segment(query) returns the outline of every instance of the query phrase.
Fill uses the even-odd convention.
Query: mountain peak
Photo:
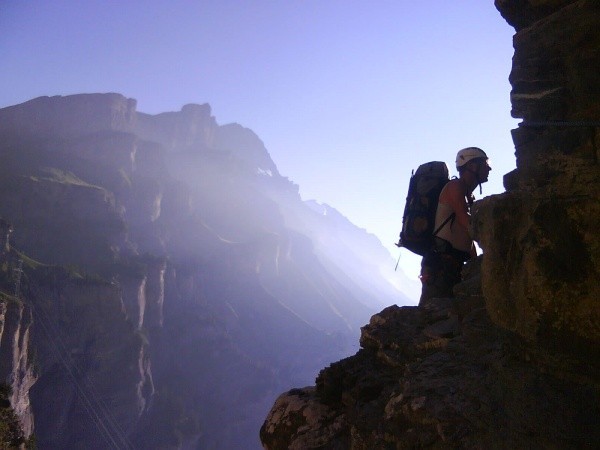
[[[181,112],[187,115],[192,115],[204,117],[207,117],[211,115],[211,106],[207,103],[201,104],[189,103],[191,104],[186,104],[181,108]]]

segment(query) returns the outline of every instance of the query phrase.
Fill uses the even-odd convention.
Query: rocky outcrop
[[[34,373],[33,363],[31,359],[30,338],[32,316],[30,308],[16,298],[4,295],[0,298],[0,379],[10,387],[11,394],[9,399],[13,409],[19,420],[24,436],[28,437],[32,434],[34,427],[34,420],[31,408],[29,391],[38,378]]]
[[[13,140],[13,138],[38,140],[53,137],[69,138],[108,130],[119,131],[130,131],[135,127],[136,113],[136,100],[128,99],[119,94],[86,94],[79,96],[70,96],[40,97],[19,105],[13,106],[0,110],[0,134],[4,139]]]
[[[148,330],[163,327],[163,309],[165,293],[165,273],[167,265],[165,259],[146,257],[145,256],[130,261],[130,267],[120,273],[119,282],[125,313],[133,325],[137,330]]]
[[[81,160],[102,167],[105,171],[111,168],[115,171],[120,171],[124,180],[106,180],[99,178],[100,173],[96,174],[96,178],[91,174],[91,181],[95,184],[107,186],[106,181],[113,182],[108,184],[115,191],[119,192],[118,185],[114,186],[115,181],[123,183],[131,176],[136,167],[137,155],[140,144],[138,136],[129,132],[120,132],[113,130],[107,129],[93,133],[76,135],[66,141],[61,141],[59,145],[55,143],[47,144],[54,152],[64,158],[76,161]]]
[[[495,0],[495,5],[505,19],[518,31],[527,26],[554,13],[563,7],[575,2],[572,0],[544,0],[540,1],[530,0]]]
[[[114,195],[106,189],[87,183],[70,173],[51,169],[36,176],[13,175],[7,174],[0,182],[0,191],[3,199],[0,209],[0,216],[9,217],[17,232],[11,237],[14,245],[36,259],[59,264],[80,264],[89,267],[105,266],[114,259],[118,243],[122,241],[125,230],[123,218],[116,204]]]
[[[215,136],[218,126],[215,119],[211,114],[210,105],[206,104],[201,105],[193,104],[183,105],[181,112],[170,112],[152,115],[137,113],[136,134],[145,140],[158,143],[168,150],[196,148],[205,149],[213,147]]]
[[[2,426],[0,429],[0,440],[6,448],[22,448],[22,446],[31,447],[33,443],[33,440],[25,438],[20,422],[10,405],[9,397],[11,392],[9,385],[2,385],[0,388],[0,422]]]
[[[457,299],[435,299],[425,307],[389,307],[372,317],[370,323],[361,330],[361,350],[354,356],[335,363],[320,372],[314,387],[290,390],[277,399],[260,431],[261,440],[265,449],[336,449],[483,448],[580,448],[600,443],[600,434],[595,424],[600,416],[597,373],[599,368],[596,364],[534,349],[518,336],[493,324],[489,319],[479,285],[479,260],[466,269],[466,280],[456,288]]]
[[[482,260],[469,265],[463,273],[464,281],[455,288],[455,299],[436,299],[425,307],[389,307],[374,316],[362,330],[359,353],[321,370],[314,387],[290,390],[277,399],[259,433],[265,449],[511,448],[595,448],[600,446],[600,435],[596,425],[600,420],[600,303],[597,223],[600,217],[598,146],[600,123],[600,98],[596,73],[600,62],[600,11],[596,2],[583,0],[496,0],[496,6],[515,28],[513,69],[511,74],[513,115],[525,120],[513,133],[518,169],[504,177],[506,193],[484,199],[474,205],[473,230],[484,252]]]
[[[251,170],[258,171],[258,173],[269,177],[280,176],[277,168],[270,156],[263,143],[255,133],[249,129],[245,128],[238,124],[229,124],[218,128],[215,138],[215,144],[220,150],[231,154],[241,161],[249,165]]]
[[[28,271],[28,282],[23,296],[33,308],[34,334],[31,346],[35,349],[38,378],[30,391],[36,439],[40,448],[102,448],[131,446],[131,435],[142,415],[148,408],[154,392],[154,386],[147,349],[147,339],[132,327],[125,314],[118,287],[101,280],[83,277],[60,268],[40,267],[33,271]]]
[[[167,266],[165,259],[158,258],[147,263],[147,282],[145,286],[146,292],[145,296],[146,298],[147,310],[145,314],[145,325],[147,329],[158,328],[163,327],[164,318],[164,314],[163,310],[165,297],[165,274]]]
[[[513,132],[517,169],[505,177],[506,193],[488,198],[477,204],[474,223],[477,238],[485,253],[482,276],[488,311],[494,322],[540,344],[555,346],[578,353],[596,352],[600,344],[600,287],[596,281],[600,275],[600,240],[597,233],[597,225],[600,214],[600,167],[598,163],[600,135],[600,93],[597,72],[600,61],[600,12],[595,1],[497,2],[499,9],[518,30],[514,38],[515,53],[511,75],[513,115],[524,120]]]
[[[9,247],[7,256],[0,267],[0,379],[3,383],[2,393],[7,395],[12,412],[2,410],[0,421],[2,430],[12,425],[12,413],[20,430],[10,432],[23,443],[34,434],[40,448],[103,448],[118,442],[117,446],[129,445],[132,431],[149,405],[155,392],[147,349],[147,340],[128,320],[117,286],[95,277],[86,277],[63,268],[41,265]]]

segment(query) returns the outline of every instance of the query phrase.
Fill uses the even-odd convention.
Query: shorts
[[[464,263],[466,259],[464,252],[456,253],[444,253],[433,251],[424,256],[421,265],[421,272],[420,277],[422,284],[422,292],[419,304],[421,306],[429,300],[433,298],[449,298],[453,297],[453,287],[461,281],[461,274]]]

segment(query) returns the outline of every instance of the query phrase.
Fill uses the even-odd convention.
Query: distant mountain
[[[259,448],[258,429],[277,393],[292,386],[310,384],[323,365],[353,353],[361,328],[372,315],[387,305],[411,303],[397,288],[392,258],[375,237],[358,228],[332,207],[300,199],[297,186],[280,174],[260,138],[239,124],[218,125],[208,105],[185,105],[181,111],[150,115],[136,111],[136,102],[119,94],[86,94],[63,97],[43,97],[0,110],[0,216],[13,226],[8,232],[2,288],[7,300],[20,302],[17,324],[29,317],[27,336],[17,339],[23,345],[7,348],[2,340],[7,361],[20,360],[27,370],[17,370],[11,361],[3,365],[1,374],[16,389],[12,403],[30,406],[15,409],[40,448],[101,448],[113,440],[140,448]],[[24,259],[24,277],[16,279],[17,270]],[[24,334],[25,326],[14,327],[11,332]],[[11,292],[18,283],[21,293]]]

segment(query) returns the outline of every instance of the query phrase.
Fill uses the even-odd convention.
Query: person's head
[[[488,156],[483,150],[477,147],[468,147],[458,151],[456,158],[456,167],[461,177],[465,176],[472,175],[477,185],[487,181],[489,173],[491,169],[488,162]]]

